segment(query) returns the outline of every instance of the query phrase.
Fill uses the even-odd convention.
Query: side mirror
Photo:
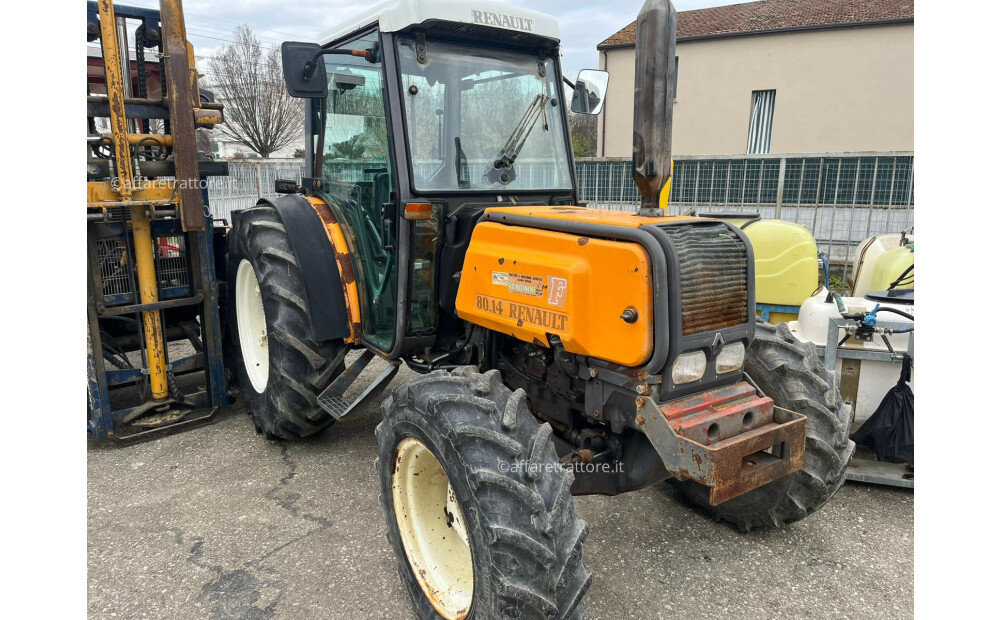
[[[575,87],[571,107],[573,113],[594,115],[600,113],[603,107],[609,81],[608,71],[588,69],[580,70]]]
[[[301,98],[322,98],[327,96],[328,87],[325,63],[321,61],[322,48],[318,44],[301,42],[283,42],[281,48],[283,74],[287,90],[292,97]]]

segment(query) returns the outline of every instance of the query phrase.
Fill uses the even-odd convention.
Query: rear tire
[[[582,546],[589,530],[585,522],[576,516],[570,489],[575,476],[558,464],[548,423],[540,424],[528,410],[524,391],[512,392],[502,384],[498,370],[479,375],[472,366],[451,371],[437,371],[402,385],[382,404],[384,418],[376,430],[379,451],[376,465],[381,481],[380,501],[388,527],[387,537],[396,554],[399,572],[419,618],[582,618],[580,603],[592,580],[582,560]],[[464,524],[470,559],[462,559],[455,549],[454,523]],[[444,493],[442,484],[421,486],[428,475],[446,476],[448,493]],[[426,449],[423,462],[412,457],[415,443]],[[449,562],[471,567],[471,571],[440,569]],[[413,466],[427,461],[427,451],[436,459],[435,467]]]
[[[229,309],[229,326],[234,359],[230,366],[236,371],[247,407],[257,430],[269,439],[296,439],[313,435],[333,423],[334,419],[317,405],[317,396],[343,368],[347,347],[341,340],[316,342],[311,339],[310,319],[302,277],[285,229],[276,210],[270,204],[261,204],[243,212],[228,236],[227,282]],[[254,283],[259,290],[259,297],[255,298]]]
[[[689,481],[672,480],[688,500],[717,519],[731,522],[744,531],[765,527],[776,527],[804,518],[824,505],[844,483],[848,464],[854,453],[855,445],[849,438],[853,412],[851,407],[843,403],[832,373],[825,368],[812,343],[798,341],[786,324],[774,325],[757,320],[755,339],[747,351],[746,372],[759,387],[778,406],[807,415],[806,447],[804,467],[797,472],[714,507],[710,505],[708,487]]]

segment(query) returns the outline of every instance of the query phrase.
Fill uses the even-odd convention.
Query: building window
[[[776,90],[763,90],[761,91],[753,91],[747,150],[747,154],[763,154],[770,153],[774,110],[776,95]]]
[[[674,78],[673,83],[673,99],[676,100],[677,98],[678,76],[679,66],[679,57],[675,56]]]

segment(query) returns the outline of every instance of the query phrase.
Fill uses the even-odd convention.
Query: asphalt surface
[[[90,618],[144,618],[213,619],[409,618],[413,615],[385,535],[385,522],[378,504],[378,479],[375,471],[377,407],[360,420],[340,424],[315,438],[295,443],[268,442],[256,434],[241,402],[225,410],[216,424],[133,446],[88,445],[88,606]],[[618,497],[578,497],[576,509],[592,528],[583,555],[595,578],[584,604],[588,618],[911,618],[913,614],[913,494],[909,491],[849,483],[817,514],[779,530],[742,534],[687,507],[668,483]],[[413,376],[404,369],[394,382]]]

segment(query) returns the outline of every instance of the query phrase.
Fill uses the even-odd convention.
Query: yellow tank
[[[884,291],[909,267],[914,266],[914,255],[912,247],[902,246],[887,251],[878,257],[874,266],[870,287],[870,291]],[[896,285],[898,289],[912,289],[914,285],[912,280],[913,272],[912,269],[907,275],[907,284]]]
[[[761,304],[798,307],[816,291],[818,282],[817,246],[811,234],[804,226],[779,220],[732,220],[733,224],[746,226],[742,229],[750,240],[754,251],[755,265],[756,303]],[[768,320],[773,324],[795,320],[796,315],[791,313],[771,312]]]

